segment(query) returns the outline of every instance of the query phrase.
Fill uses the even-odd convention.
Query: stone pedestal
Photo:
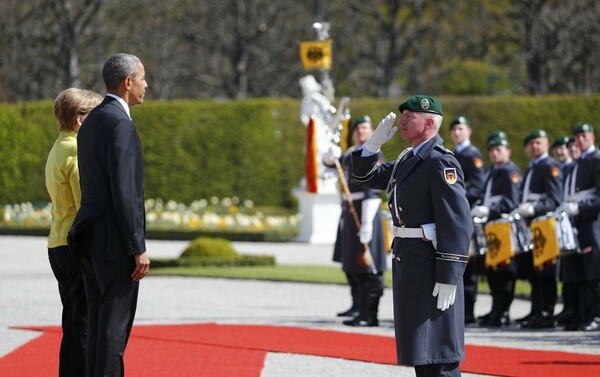
[[[298,200],[301,217],[300,235],[295,240],[299,242],[307,242],[313,244],[329,243],[332,244],[335,242],[341,211],[340,197],[338,193],[309,193],[302,189],[294,189],[293,194]]]

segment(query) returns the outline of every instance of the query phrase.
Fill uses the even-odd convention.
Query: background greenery
[[[237,196],[241,199],[252,199],[256,205],[294,208],[296,203],[291,191],[304,175],[304,147],[306,131],[299,119],[299,100],[287,98],[283,99],[255,99],[239,101],[178,100],[168,101],[149,101],[131,110],[143,144],[145,163],[145,197],[169,199],[187,203],[200,198]],[[505,130],[509,135],[513,149],[513,160],[524,169],[528,161],[524,151],[522,141],[525,135],[535,128],[544,128],[552,138],[570,133],[573,126],[580,121],[595,122],[600,118],[600,96],[552,95],[548,96],[456,96],[440,97],[444,109],[445,119],[441,131],[448,147],[452,148],[447,125],[455,115],[464,115],[470,119],[474,133],[471,141],[482,150],[487,161],[484,143],[490,131],[497,129]],[[57,135],[57,126],[53,118],[51,101],[40,101],[9,104],[0,102],[0,204],[25,202],[49,202],[44,181],[44,166],[47,155]],[[390,99],[355,98],[351,100],[350,107],[353,117],[368,113],[376,123],[390,111],[397,111],[397,105],[406,98]],[[392,141],[382,148],[388,160],[393,160],[407,144],[399,135]]]

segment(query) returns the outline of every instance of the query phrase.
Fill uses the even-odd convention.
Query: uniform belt
[[[358,191],[360,192],[354,192],[350,193],[350,197],[351,197],[353,201],[356,200],[361,200],[365,198],[366,197],[366,193],[364,192]],[[347,196],[345,195],[344,194],[343,200],[346,201],[348,200]]]
[[[393,226],[393,234],[395,237],[404,238],[424,238],[424,236],[423,229],[419,227],[420,228],[413,228],[399,227]]]

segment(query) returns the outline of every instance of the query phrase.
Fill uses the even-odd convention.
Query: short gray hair
[[[124,53],[117,53],[107,59],[103,67],[103,78],[107,90],[116,89],[124,78],[130,76],[134,76],[139,70],[138,64],[141,64],[140,59],[133,55]]]

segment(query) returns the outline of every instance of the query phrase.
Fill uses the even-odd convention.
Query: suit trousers
[[[124,376],[124,364],[123,357],[132,327],[136,310],[139,287],[139,282],[135,282],[130,278],[135,266],[119,264],[94,257],[89,253],[91,241],[90,232],[86,231],[77,239],[81,244],[82,263],[85,286],[88,299],[88,320],[87,377],[119,377]]]
[[[51,268],[58,283],[59,293],[63,307],[61,324],[63,336],[61,341],[59,357],[59,377],[80,377],[85,375],[86,361],[87,321],[87,303],[81,267],[81,260],[70,251],[67,245],[48,249],[48,255]]]

